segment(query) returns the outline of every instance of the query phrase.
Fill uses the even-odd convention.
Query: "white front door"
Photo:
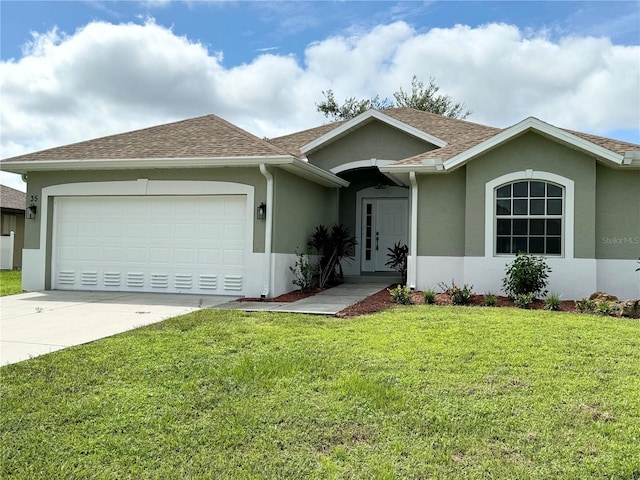
[[[389,271],[393,270],[385,264],[389,259],[388,254],[390,249],[398,242],[402,245],[406,245],[408,240],[408,200],[404,198],[377,198],[375,199],[363,199],[362,212],[362,230],[361,235],[362,243],[361,247],[362,257],[362,271]]]

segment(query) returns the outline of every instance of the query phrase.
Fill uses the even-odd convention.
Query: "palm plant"
[[[388,248],[389,252],[387,255],[390,259],[384,264],[392,268],[400,273],[402,278],[402,284],[406,284],[407,280],[407,266],[408,246],[405,244],[401,244],[401,241],[399,241],[394,244],[393,248]]]

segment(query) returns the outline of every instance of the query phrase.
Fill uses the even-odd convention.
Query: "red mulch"
[[[394,304],[386,287],[375,294],[339,312],[337,316],[343,318],[350,318],[365,314],[378,312],[394,305]],[[450,299],[445,293],[440,293],[435,295],[435,305],[453,305]],[[575,303],[573,300],[566,300],[561,302],[560,311],[569,312],[576,312]],[[496,307],[515,307],[514,302],[508,298],[503,296],[498,296]],[[412,304],[416,305],[420,305],[424,304],[423,293],[415,290],[412,294]],[[473,295],[470,306],[483,306],[484,302],[484,295]],[[544,308],[544,300],[536,299],[531,306],[531,310],[539,310]],[[395,288],[395,285],[390,286]]]
[[[335,315],[341,318],[350,318],[366,314],[378,312],[394,305],[389,292],[386,287],[378,292],[344,309]]]
[[[308,292],[304,292],[301,290],[297,290],[286,293],[277,297],[272,298],[264,299],[257,297],[241,298],[236,301],[243,302],[269,302],[288,303],[303,299],[314,295],[326,289],[324,288],[317,288]]]
[[[351,318],[362,315],[381,311],[394,305],[386,286],[378,292],[337,313],[336,316],[343,318]],[[274,298],[265,299],[257,298],[243,298],[237,300],[240,302],[257,301],[286,303],[295,301],[312,296],[324,290],[319,288],[308,292],[303,292],[299,290],[292,291]],[[566,300],[561,302],[560,311],[576,313],[575,302],[572,300]],[[453,305],[450,299],[445,293],[438,293],[435,297],[435,305]],[[496,307],[515,307],[514,302],[506,297],[498,295]],[[423,295],[419,290],[412,293],[412,303],[418,305],[424,304]],[[472,295],[470,306],[483,306],[484,302],[484,295]],[[535,299],[531,305],[531,309],[535,310],[544,309],[544,301],[540,299]],[[396,287],[395,283],[388,288]]]

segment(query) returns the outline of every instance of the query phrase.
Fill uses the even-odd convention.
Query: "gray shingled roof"
[[[214,115],[205,116],[81,142],[11,158],[5,160],[18,161],[84,160],[91,159],[130,159],[153,158],[217,158],[289,155],[289,153]]]
[[[20,210],[23,211],[25,210],[26,200],[26,194],[23,192],[0,184],[0,206],[4,209]]]
[[[304,157],[300,150],[303,145],[309,143],[345,123],[345,121],[338,121],[298,132],[275,138],[269,140],[270,143],[291,153],[299,157]]]
[[[629,151],[635,151],[640,150],[640,145],[628,142],[621,141],[589,134],[581,132],[564,129],[566,131],[577,136],[603,147],[616,153],[622,155]]]
[[[342,125],[345,121],[335,122],[265,141],[214,115],[207,115],[191,119],[86,141],[11,158],[11,162],[72,160],[180,158],[220,158],[289,155],[303,157],[300,148]],[[403,107],[384,109],[382,113],[413,127],[448,142],[446,146],[397,162],[404,165],[419,164],[425,159],[437,157],[445,160],[453,157],[499,133],[501,129]],[[627,151],[640,149],[639,145],[573,131],[566,131],[622,155]]]
[[[447,142],[447,146],[395,162],[395,165],[420,165],[424,159],[432,158],[449,159],[475,146],[501,132],[501,129],[404,107],[381,110],[384,114]],[[336,122],[312,129],[269,140],[273,144],[286,149],[300,156],[300,147],[318,138],[345,122]],[[621,155],[630,150],[640,150],[640,145],[635,144],[570,130],[564,130]]]

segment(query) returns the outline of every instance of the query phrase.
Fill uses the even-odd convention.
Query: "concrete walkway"
[[[264,311],[329,315],[334,315],[342,310],[379,291],[390,283],[384,279],[380,281],[364,283],[344,283],[326,290],[310,297],[289,303],[267,302],[231,302],[211,307],[221,309],[233,309],[245,311]]]
[[[0,366],[24,360],[71,346],[85,343],[201,309],[229,302],[238,297],[165,294],[153,294],[63,291],[45,291],[0,297]]]

